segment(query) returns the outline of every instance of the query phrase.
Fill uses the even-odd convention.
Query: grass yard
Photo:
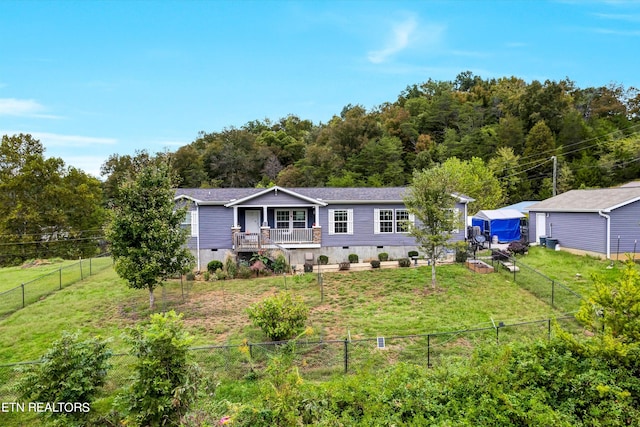
[[[284,289],[302,297],[310,308],[309,322],[316,334],[299,343],[302,352],[298,362],[304,378],[312,380],[342,374],[346,367],[344,338],[350,338],[348,362],[348,371],[385,365],[400,360],[422,363],[439,363],[442,358],[468,356],[477,344],[546,337],[550,324],[536,320],[563,316],[565,311],[554,308],[514,281],[510,273],[477,274],[458,264],[438,266],[439,290],[430,290],[430,267],[388,269],[323,274],[322,294],[315,274],[207,282],[171,282],[156,291],[156,311],[173,309],[184,314],[185,327],[194,337],[194,358],[221,381],[216,396],[237,401],[255,391],[256,383],[245,379],[251,367],[261,368],[274,347],[253,345],[251,361],[238,347],[244,342],[257,343],[267,341],[262,332],[251,324],[245,312],[246,307]],[[0,319],[0,365],[37,359],[64,330],[111,339],[111,347],[115,353],[124,353],[128,350],[122,338],[127,328],[147,319],[150,314],[147,291],[129,289],[110,267],[85,280],[57,291],[22,309]],[[592,287],[591,273],[600,273],[611,279],[618,277],[622,268],[620,264],[607,268],[610,262],[532,247],[530,253],[518,259],[586,296]],[[126,384],[132,360],[128,355],[114,356],[104,396],[93,406],[100,412],[107,412],[114,391]],[[13,382],[19,374],[11,369],[0,369],[0,384]],[[7,425],[37,425],[37,419],[14,417]],[[0,401],[15,398],[7,387],[0,385]],[[376,336],[387,338],[384,352],[375,349]],[[228,349],[207,347],[224,344],[238,346]],[[496,330],[492,326],[501,323],[505,326]],[[473,332],[457,333],[462,330],[477,330]],[[562,326],[576,327],[568,322]],[[318,345],[320,339],[327,344]]]
[[[430,271],[428,267],[374,270],[358,272],[328,273],[323,275],[324,298],[322,302],[316,275],[261,278],[259,279],[188,283],[183,289],[178,281],[156,290],[157,311],[172,308],[184,314],[184,322],[195,338],[195,345],[220,344],[237,344],[246,339],[256,343],[267,340],[260,331],[251,325],[244,310],[249,305],[286,288],[301,296],[311,308],[309,322],[317,332],[317,337],[327,340],[349,337],[353,339],[444,332],[490,326],[494,320],[507,324],[551,317],[563,314],[520,287],[508,274],[476,274],[459,265],[438,266],[440,292],[429,292]],[[35,359],[42,354],[64,329],[112,338],[115,351],[125,350],[121,337],[124,329],[149,316],[147,291],[130,290],[109,267],[87,280],[65,288],[0,320],[0,363],[9,363]],[[583,295],[587,295],[592,287],[590,273],[600,273],[614,279],[621,268],[606,269],[608,262],[534,247],[521,261],[540,269]],[[13,268],[0,271],[7,277],[14,277],[21,272]]]

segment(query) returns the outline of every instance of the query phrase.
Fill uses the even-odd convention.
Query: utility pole
[[[557,195],[557,157],[555,156],[550,157],[553,161],[553,182],[552,187],[553,187],[552,191],[552,195],[555,196]]]

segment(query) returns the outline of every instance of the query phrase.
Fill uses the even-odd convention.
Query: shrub
[[[309,263],[305,263],[303,267],[305,273],[312,273],[313,271],[313,264]]]
[[[388,253],[384,252],[382,252],[378,254],[378,259],[381,261],[388,261],[389,257]]]
[[[408,258],[402,258],[398,259],[398,265],[401,267],[410,267],[411,265],[411,260]]]
[[[227,255],[225,259],[224,268],[228,277],[231,279],[233,279],[237,276],[238,266],[233,256],[229,255]]]
[[[274,273],[280,274],[281,273],[285,273],[289,271],[289,266],[287,262],[286,257],[281,252],[276,258],[273,265],[273,269]]]
[[[41,357],[42,363],[31,365],[24,369],[16,388],[22,401],[28,401],[58,403],[70,402],[84,404],[90,403],[104,384],[106,375],[109,368],[108,360],[111,356],[111,351],[107,349],[107,341],[101,341],[96,338],[80,341],[77,333],[73,334],[63,332],[62,337],[53,343],[51,348]],[[83,411],[68,412],[57,412],[47,413],[50,417],[61,418],[68,416],[72,418],[81,418],[86,415]]]
[[[251,305],[247,310],[250,319],[254,325],[258,327],[273,341],[279,341],[291,338],[302,330],[307,319],[309,310],[303,301],[301,297],[294,297],[290,292],[280,292],[274,296],[267,298],[261,302]]]
[[[415,251],[413,250],[408,252],[408,257],[411,258],[418,257],[419,254],[418,251]]]
[[[507,250],[509,253],[513,254],[517,254],[524,255],[527,251],[528,253],[529,245],[527,242],[523,241],[513,241],[508,245]]]
[[[217,260],[211,260],[207,265],[207,271],[211,273],[215,272],[218,269],[223,269],[223,264],[221,261]]]
[[[328,256],[324,255],[320,255],[319,257],[318,255],[318,262],[322,265],[327,265],[329,260]]]
[[[462,241],[461,242],[457,242],[455,245],[455,261],[459,263],[463,263],[468,259],[469,255],[469,247],[467,243]]]
[[[267,266],[261,260],[257,260],[253,262],[253,263],[250,267],[251,271],[255,272],[256,276],[258,276],[262,274],[267,274],[268,270]]]
[[[237,276],[238,277],[243,279],[247,279],[251,277],[252,276],[252,272],[249,266],[245,265],[240,265],[238,269]]]
[[[348,257],[349,262],[352,263],[357,263],[359,262],[359,258],[357,254],[349,254]]]
[[[209,281],[210,279],[210,273],[209,271],[205,271],[203,274],[203,277],[204,281]]]
[[[189,349],[192,339],[184,330],[181,320],[182,315],[177,315],[173,310],[165,314],[152,314],[150,324],[131,329],[127,340],[132,346],[132,354],[138,359],[133,369],[135,373],[133,381],[124,394],[119,397],[118,403],[125,406],[124,410],[129,420],[135,425],[155,426],[166,425],[179,425],[180,419],[195,399],[201,373],[196,365],[188,361]]]
[[[380,268],[380,261],[378,260],[371,260],[370,263],[373,269],[374,268]]]
[[[195,279],[195,273],[190,271],[186,273],[185,277],[187,281],[194,281]]]
[[[228,277],[227,273],[223,270],[221,269],[217,269],[214,273],[216,280],[226,280]]]

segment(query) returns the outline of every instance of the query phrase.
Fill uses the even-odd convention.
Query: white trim
[[[353,226],[354,220],[353,209],[328,209],[328,223],[329,227],[328,234],[331,235],[353,235]],[[335,233],[335,212],[346,212],[347,218],[346,222],[347,226],[347,233]],[[344,222],[343,220],[338,222]]]
[[[291,196],[295,197],[313,204],[318,205],[326,206],[327,203],[308,197],[287,189],[278,186],[274,186],[266,189],[257,193],[250,195],[240,199],[232,201],[223,206],[229,207],[242,204],[247,201],[261,196],[270,192],[274,192],[277,196],[278,191],[280,191]]]

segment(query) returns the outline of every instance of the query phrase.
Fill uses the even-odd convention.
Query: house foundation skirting
[[[420,255],[424,255],[422,251],[414,245],[406,245],[402,246],[385,246],[378,248],[375,246],[350,246],[346,248],[342,247],[298,248],[288,248],[292,265],[302,266],[305,262],[305,255],[309,253],[312,254],[313,263],[317,264],[317,259],[319,255],[326,255],[329,259],[329,263],[338,263],[344,261],[348,261],[349,254],[357,254],[359,258],[360,263],[367,262],[372,259],[378,259],[378,254],[384,252],[388,254],[390,259],[394,260],[408,257],[408,251],[418,251]],[[220,248],[214,251],[210,249],[203,249],[199,250],[201,270],[205,270],[208,263],[212,260],[224,261],[227,255],[235,257],[235,252],[230,248]],[[198,252],[192,249],[194,256],[198,256]]]

